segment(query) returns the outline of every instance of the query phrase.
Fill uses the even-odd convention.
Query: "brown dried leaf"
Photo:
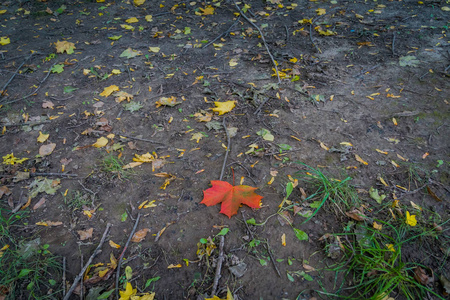
[[[0,189],[0,198],[4,195],[10,195],[11,193],[11,192],[7,186],[1,186]]]
[[[49,143],[51,144],[43,145],[41,146],[39,150],[39,154],[42,156],[46,156],[51,154],[55,148],[56,146],[56,144],[54,143]]]
[[[303,263],[303,268],[307,271],[315,271],[317,270],[313,267],[307,264]]]
[[[365,216],[363,212],[362,212],[357,209],[354,209],[348,212],[345,212],[346,215],[351,218],[358,221],[362,221],[368,216]]]
[[[63,224],[61,221],[55,221],[57,222],[50,221],[46,221],[47,225],[50,226],[59,226]]]
[[[141,242],[146,236],[149,231],[150,233],[150,229],[149,228],[145,228],[136,232],[133,236],[131,240],[133,242]]]
[[[427,190],[428,192],[436,201],[441,202],[443,201],[433,192],[429,186],[427,186]]]
[[[69,163],[73,160],[70,158],[71,159],[64,158],[63,157],[60,161],[60,163],[66,166],[70,164]]]
[[[281,226],[288,225],[292,225],[293,221],[293,219],[289,212],[287,211],[283,211],[282,213],[277,215],[278,221],[280,222]]]
[[[43,197],[33,206],[33,210],[37,210],[39,208],[44,204],[45,204],[46,200],[45,197]]]
[[[48,100],[44,101],[42,104],[42,108],[47,108],[54,109],[54,103]]]
[[[302,210],[304,208],[296,205],[295,204],[293,208],[294,212],[294,215],[298,215],[296,214]]]
[[[432,273],[431,276],[429,276],[426,271],[426,270],[420,267],[416,267],[414,271],[414,279],[418,282],[425,286],[433,282],[434,282],[434,276]]]
[[[136,142],[130,142],[132,141],[128,142],[128,147],[132,150],[133,150],[137,149],[136,144]]]
[[[83,231],[81,230],[77,231],[77,232],[80,236],[80,240],[85,240],[91,238],[92,238],[93,230],[93,228],[91,228]]]

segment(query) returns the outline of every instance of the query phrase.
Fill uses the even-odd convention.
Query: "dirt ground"
[[[438,276],[450,277],[448,220],[450,211],[449,148],[450,42],[447,35],[450,19],[449,4],[444,1],[274,1],[249,1],[239,4],[248,19],[262,31],[265,43],[256,28],[240,15],[233,1],[148,1],[137,7],[132,1],[1,1],[0,10],[2,41],[0,63],[0,89],[1,154],[29,160],[9,165],[4,157],[0,182],[12,193],[1,198],[2,216],[25,211],[28,216],[15,234],[27,239],[39,237],[51,253],[65,259],[65,284],[60,276],[59,293],[49,298],[62,299],[62,284],[66,292],[100,242],[108,223],[113,224],[93,264],[110,262],[111,252],[117,260],[123,252],[121,283],[128,265],[133,271],[130,282],[141,291],[156,293],[155,299],[203,299],[211,296],[219,254],[220,230],[228,228],[223,247],[224,258],[216,295],[225,299],[227,286],[236,299],[295,299],[332,298],[328,293],[348,294],[345,288],[352,285],[351,277],[344,279],[330,267],[349,258],[331,255],[323,235],[342,233],[350,224],[361,223],[371,227],[374,219],[394,224],[396,204],[404,212],[415,212],[422,229],[443,223],[439,237],[424,236],[418,241],[403,244],[401,260],[426,266]],[[309,169],[304,164],[340,181],[350,176],[367,219],[355,220],[344,211],[325,205],[306,223],[302,211],[311,210],[311,201],[305,201],[316,189],[298,176]],[[256,193],[263,196],[261,209],[242,208],[231,218],[219,213],[220,205],[208,207],[200,203],[212,180],[219,180],[228,144],[225,125],[231,138],[222,181],[257,187]],[[114,287],[116,270],[93,284],[88,273],[82,294],[90,300]],[[300,179],[287,201],[301,211],[285,211],[289,222],[277,215],[288,183]],[[122,170],[138,155],[153,154],[153,162]],[[221,115],[211,110],[216,102],[235,101],[235,108]],[[135,223],[137,232],[149,232],[140,242],[133,242],[122,252]],[[438,279],[429,285],[440,297],[429,295],[429,299],[449,299]],[[368,195],[371,186],[387,196],[380,204]],[[291,226],[307,233],[307,240],[299,240]],[[70,299],[78,299],[82,289],[78,286]],[[396,289],[390,296],[399,299],[405,298]],[[280,84],[271,56],[278,65]],[[40,132],[50,137],[39,143]],[[138,208],[147,199],[148,208]]]

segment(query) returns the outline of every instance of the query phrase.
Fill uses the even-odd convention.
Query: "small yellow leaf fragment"
[[[238,65],[237,59],[234,58],[229,61],[229,66],[233,67],[237,65]]]
[[[405,221],[408,225],[413,227],[416,226],[417,222],[416,217],[416,215],[410,215],[409,211],[407,211],[406,214],[406,221]]]
[[[152,22],[153,21],[152,16],[153,15],[147,15],[146,14],[145,19],[147,22]]]
[[[140,204],[138,208],[138,209],[142,209],[142,207],[149,201],[147,200],[146,200]]]
[[[329,147],[326,146],[323,142],[319,141],[320,145],[321,148],[327,151],[329,151]]]
[[[111,240],[109,240],[109,245],[113,248],[119,249],[121,246],[117,244]]]
[[[373,227],[374,229],[381,230],[382,229],[382,225],[377,223],[377,222],[374,221],[373,223]]]
[[[117,75],[121,74],[121,71],[118,69],[114,69],[110,72],[112,73],[110,74]]]
[[[105,90],[101,93],[100,92],[100,96],[108,97],[110,95],[114,92],[117,91],[119,91],[119,87],[115,85],[112,85],[103,89]]]
[[[393,123],[396,127],[398,124],[396,118],[392,118]]]
[[[450,11],[450,7],[444,6],[440,8],[442,9],[440,10],[445,11]]]
[[[361,163],[365,165],[368,165],[368,163],[362,159],[359,155],[356,154],[354,155],[356,160]]]
[[[423,153],[422,159],[425,159],[429,154],[427,151],[424,155]]]
[[[380,150],[381,149],[374,149],[379,153],[387,155],[388,153],[388,152]]]
[[[270,181],[266,184],[270,185],[274,182],[275,178],[276,177],[271,177]]]
[[[416,209],[420,211],[423,211],[422,207],[421,207],[413,202],[414,201],[410,201],[411,206]]]
[[[391,160],[392,165],[393,165],[398,168],[399,167],[401,167],[393,160]]]
[[[326,14],[326,9],[322,8],[320,8],[316,9],[317,16],[318,14],[319,16],[322,15]]]
[[[129,23],[137,23],[139,20],[135,17],[133,17],[128,19],[124,22]]]
[[[387,247],[389,251],[395,252],[395,248],[394,248],[393,244],[386,244],[386,248]]]
[[[169,269],[176,268],[180,268],[183,266],[181,264],[173,265],[175,264],[171,264],[166,268]]]
[[[39,222],[35,223],[35,225],[42,226],[46,226],[47,228],[48,224],[45,222]]]
[[[282,246],[286,246],[286,235],[283,233],[281,237],[281,240]]]
[[[10,44],[10,38],[6,37],[0,37],[0,45],[5,45]]]
[[[347,142],[341,142],[340,145],[351,147],[353,147],[353,145],[351,143]]]
[[[203,137],[203,134],[199,132],[192,134],[191,140],[196,140],[197,143],[199,143],[200,139],[204,138]]]
[[[149,50],[147,51],[154,53],[158,53],[160,51],[160,47],[149,47]]]
[[[101,138],[98,138],[96,142],[92,145],[93,147],[100,148],[106,146],[108,143],[108,139],[104,137],[99,137]]]
[[[145,0],[134,0],[133,2],[135,6],[139,6],[145,3]]]
[[[153,200],[151,201],[147,204],[142,207],[144,208],[148,208],[157,207],[156,203],[155,205],[156,200]]]
[[[37,142],[42,143],[43,143],[49,138],[49,134],[44,134],[40,131],[39,130],[39,135],[37,139]]]
[[[386,186],[388,186],[388,185],[385,180],[381,177],[378,178],[381,183]]]

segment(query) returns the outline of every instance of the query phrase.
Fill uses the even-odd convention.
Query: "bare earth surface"
[[[56,292],[50,299],[62,299],[74,280],[99,243],[108,223],[113,224],[102,248],[91,264],[109,263],[111,254],[118,259],[139,216],[136,232],[148,235],[127,247],[120,271],[120,287],[123,291],[126,265],[132,268],[130,283],[141,292],[156,292],[155,299],[204,299],[212,296],[222,228],[228,228],[223,247],[224,254],[216,295],[225,299],[227,286],[236,299],[290,299],[333,298],[328,293],[352,295],[353,278],[333,269],[340,262],[344,271],[353,257],[347,254],[361,225],[372,228],[374,223],[384,224],[380,232],[391,234],[388,228],[405,229],[404,240],[419,233],[420,237],[403,244],[401,262],[421,265],[434,273],[435,280],[429,284],[428,299],[449,299],[440,276],[450,278],[449,249],[449,147],[450,43],[447,35],[450,17],[445,1],[248,1],[245,16],[262,30],[270,55],[257,29],[239,14],[233,1],[194,2],[148,1],[138,7],[129,1],[54,1],[2,1],[0,36],[11,40],[0,47],[0,103],[1,145],[1,184],[11,192],[1,197],[1,217],[23,216],[13,234],[28,240],[39,238],[52,254],[66,259],[65,270],[52,274],[57,286],[40,286],[42,294]],[[231,218],[219,213],[220,205],[208,207],[200,203],[212,180],[219,180],[228,143],[224,125],[228,128],[230,143],[222,181],[257,187],[256,193],[263,196],[260,210],[243,207]],[[314,179],[315,169],[335,181],[344,180],[353,187],[358,201],[347,198],[340,205],[328,199],[310,220],[324,196],[314,194],[318,188],[302,178]],[[92,267],[84,278],[83,298],[94,299],[115,287],[116,269],[101,278]],[[4,285],[1,297],[28,298],[25,280],[13,288]],[[221,115],[211,110],[216,102],[235,101],[235,108]],[[138,155],[151,154],[150,162],[122,170]],[[371,186],[387,197],[378,202],[368,194]],[[406,212],[417,217],[417,226],[407,226],[405,222]],[[13,153],[16,158],[29,158],[21,163],[9,164],[7,155]],[[289,181],[295,189],[280,209]],[[407,297],[395,289],[389,295],[399,300]],[[82,289],[79,284],[70,299],[78,299]],[[50,135],[43,143],[38,142],[39,133]],[[293,228],[303,231],[308,237],[299,238]],[[271,56],[278,63],[279,83]],[[353,233],[335,239],[334,234]],[[369,298],[371,293],[351,298]],[[148,207],[139,207],[145,200]]]

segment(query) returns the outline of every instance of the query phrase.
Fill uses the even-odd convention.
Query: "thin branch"
[[[281,83],[281,81],[278,70],[277,65],[271,53],[267,43],[263,34],[260,28],[249,19],[242,11],[236,3],[235,0],[233,0],[233,2],[242,17],[254,27],[257,29],[262,39],[269,56],[273,64],[274,65],[278,80],[278,83]]]
[[[312,30],[313,22],[311,22],[310,25],[310,39],[312,44],[319,53],[322,53],[320,49],[319,47],[318,49],[318,47],[314,41],[312,35]]]
[[[129,237],[125,245],[121,254],[118,259],[118,263],[117,268],[116,275],[115,290],[116,298],[119,299],[119,290],[118,288],[119,284],[120,270],[122,262],[123,257],[125,253],[137,227],[141,216],[141,214],[139,213],[135,222],[135,224]]]
[[[30,177],[41,176],[51,176],[66,177],[64,176],[71,177],[77,177],[78,175],[79,174],[62,173],[30,173]]]
[[[117,135],[127,138],[131,139],[136,140],[152,143],[156,144],[165,145],[164,143],[157,142],[152,140],[146,139],[135,137],[130,136],[122,134],[123,133],[113,132]]]
[[[92,255],[91,256],[88,261],[84,266],[81,271],[76,277],[71,287],[68,291],[63,300],[68,300],[76,287],[81,278],[83,277],[84,273],[92,262],[95,257],[100,251],[101,248],[104,243],[109,230],[112,225],[111,223],[108,223],[104,232],[101,240],[99,244]]]
[[[67,295],[66,294],[66,258],[64,255],[63,260],[63,273],[62,277],[63,287],[63,296]]]
[[[235,22],[224,32],[211,41],[207,43],[207,44],[200,48],[205,48],[212,44],[217,40],[223,36],[227,35],[231,30],[240,20],[240,15]]]
[[[277,266],[270,250],[269,243],[268,239],[266,239],[266,244],[265,244],[267,252],[268,252],[271,259],[271,261],[279,277],[281,277],[281,274]]]
[[[34,126],[48,123],[52,123],[51,122],[49,119],[48,121],[34,122],[26,122],[14,124],[6,124],[0,125],[2,127],[6,127],[23,126]]]
[[[224,253],[223,249],[224,245],[224,237],[222,234],[220,237],[219,252],[219,256],[217,262],[216,270],[212,288],[211,297],[214,297],[216,293],[219,280],[221,276],[221,272],[222,264],[224,260]]]
[[[9,85],[18,73],[22,67],[34,54],[34,52],[32,52],[29,56],[25,58],[25,59],[22,63],[16,70],[10,78],[3,87],[0,92],[0,99],[5,94],[7,86]]]
[[[225,130],[227,138],[227,147],[223,164],[219,180],[222,180],[223,178],[224,173],[228,156],[230,149],[230,138],[226,125],[226,117],[224,117],[223,122],[223,126]]]

